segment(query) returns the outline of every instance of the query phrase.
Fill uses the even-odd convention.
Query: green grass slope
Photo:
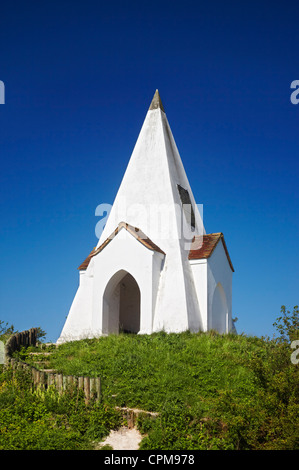
[[[72,342],[62,345],[54,351],[47,366],[67,375],[101,376],[102,380],[103,401],[109,405],[124,406],[159,412],[158,418],[139,418],[139,428],[148,435],[142,442],[141,449],[296,449],[299,445],[298,415],[299,411],[299,369],[290,360],[291,351],[290,346],[259,338],[234,335],[220,335],[212,332],[195,334],[187,332],[179,334],[166,334],[162,332],[151,335],[129,335],[123,334],[95,339]]]

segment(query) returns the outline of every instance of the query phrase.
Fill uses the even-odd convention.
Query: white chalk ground
[[[105,445],[109,445],[115,450],[139,450],[139,445],[143,437],[139,431],[135,428],[130,429],[130,428],[124,426],[116,431],[111,431],[109,435],[103,442],[99,443],[99,448]]]

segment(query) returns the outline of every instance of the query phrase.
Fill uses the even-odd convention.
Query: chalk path
[[[101,447],[105,445],[109,445],[115,450],[139,450],[139,445],[143,437],[142,436],[139,431],[135,428],[130,429],[130,428],[124,426],[116,431],[111,431],[108,437],[102,442],[98,445]]]

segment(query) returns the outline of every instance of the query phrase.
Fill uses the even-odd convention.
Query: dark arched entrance
[[[103,298],[103,333],[109,334],[113,333],[118,334],[119,332],[138,333],[140,329],[140,290],[136,281],[132,275],[126,271],[122,270],[119,271],[111,278],[106,287]]]

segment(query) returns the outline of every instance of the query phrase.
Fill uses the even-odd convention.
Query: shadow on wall
[[[211,328],[219,332],[220,334],[228,332],[228,311],[226,297],[224,290],[221,284],[222,283],[218,283],[214,291],[213,297],[212,308],[212,321]]]

